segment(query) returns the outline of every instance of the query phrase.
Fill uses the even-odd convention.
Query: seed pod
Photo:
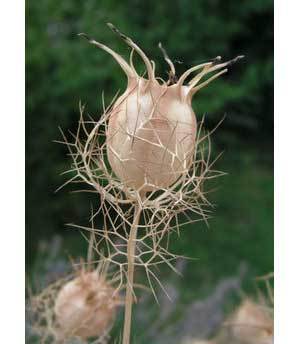
[[[168,82],[155,77],[155,63],[149,60],[143,51],[129,38],[118,31],[112,24],[108,24],[111,29],[118,34],[132,49],[130,65],[118,54],[106,46],[82,34],[86,38],[93,44],[111,54],[119,64],[127,76],[128,80],[127,89],[116,101],[111,110],[107,133],[108,160],[113,171],[125,186],[141,192],[153,191],[171,186],[191,165],[194,152],[197,129],[196,117],[192,107],[192,98],[195,93],[211,81],[227,71],[225,67],[237,61],[242,55],[228,62],[217,64],[220,57],[187,70],[178,80],[175,74],[175,67],[162,48],[165,58],[171,69]],[[147,77],[142,77],[138,75],[132,62],[133,51],[137,53],[142,59],[146,67]],[[221,71],[202,83],[199,82],[205,75],[220,69]],[[187,77],[193,72],[202,69],[188,84],[184,85]]]
[[[137,190],[144,185],[143,191],[150,191],[161,188],[166,188],[176,181],[181,174],[190,167],[191,159],[193,153],[196,135],[196,120],[195,115],[189,103],[181,99],[182,90],[175,85],[169,86],[161,85],[155,80],[148,80],[141,78],[129,81],[129,88],[116,104],[112,110],[108,128],[108,156],[111,166],[118,177],[127,185]]]
[[[89,272],[82,271],[79,276],[65,284],[60,291],[57,296],[54,310],[58,327],[57,331],[59,340],[71,337],[78,337],[85,339],[102,335],[106,333],[110,328],[114,319],[118,302],[114,290],[97,271]]]
[[[274,323],[271,310],[264,305],[260,305],[255,303],[248,299],[246,299],[238,309],[235,314],[232,320],[232,331],[233,337],[243,341],[242,342],[246,344],[263,343],[269,344],[273,343]]]

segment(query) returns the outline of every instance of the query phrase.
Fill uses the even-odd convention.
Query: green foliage
[[[90,206],[86,195],[66,195],[65,191],[54,195],[54,190],[66,180],[58,175],[69,167],[69,160],[64,157],[66,152],[63,146],[53,144],[51,140],[60,139],[58,127],[75,130],[79,114],[78,107],[79,100],[87,104],[88,112],[96,117],[101,115],[101,92],[105,91],[105,98],[108,104],[118,89],[124,90],[126,80],[121,70],[111,57],[79,38],[76,33],[84,32],[128,57],[129,51],[122,41],[106,27],[105,22],[111,22],[135,40],[156,63],[161,76],[166,77],[167,68],[157,47],[159,40],[163,43],[172,59],[184,62],[176,65],[179,74],[189,67],[218,55],[228,59],[243,53],[247,57],[223,77],[195,96],[194,107],[199,117],[207,113],[207,126],[211,128],[227,113],[226,119],[216,138],[221,146],[226,148],[228,162],[233,157],[234,147],[239,145],[251,147],[252,153],[258,156],[263,148],[266,152],[265,156],[272,155],[273,105],[273,2],[269,0],[235,1],[209,0],[205,1],[193,0],[142,1],[136,0],[119,1],[113,0],[59,1],[58,0],[27,1],[26,46],[26,76],[27,102],[26,106],[27,196],[27,254],[34,255],[36,239],[61,231],[65,222],[87,219]],[[227,227],[245,219],[234,221],[232,217],[239,217],[241,213],[237,207],[247,201],[247,188],[252,189],[251,181],[246,174],[238,179],[246,190],[227,188],[224,200],[230,199],[231,208],[217,214],[219,219],[226,214]],[[261,194],[253,195],[254,199],[243,208],[245,218],[255,218],[264,231],[270,231],[272,225],[270,218],[272,205],[268,210],[257,209],[252,202],[258,202],[261,197],[272,197],[271,186],[262,189]],[[249,219],[251,226],[245,222],[244,226],[258,234],[259,230]],[[258,172],[262,170],[256,160],[248,168]],[[233,183],[237,175],[246,171],[231,169]],[[215,222],[215,232],[213,240],[217,240],[218,227],[223,224]],[[232,229],[235,234],[241,229],[240,225]],[[271,174],[272,158],[268,170]],[[254,263],[260,264],[258,258]],[[242,152],[238,157],[244,157]]]

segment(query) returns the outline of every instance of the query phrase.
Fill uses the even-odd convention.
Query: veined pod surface
[[[63,339],[75,336],[85,339],[91,337],[101,336],[105,332],[112,326],[118,304],[118,295],[115,295],[114,289],[107,282],[97,271],[88,272],[82,271],[79,276],[68,282],[63,286],[59,292],[55,301],[55,306],[54,310],[58,325],[58,337]]]

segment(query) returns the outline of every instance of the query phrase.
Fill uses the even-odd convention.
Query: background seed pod
[[[76,336],[82,338],[97,337],[107,332],[112,326],[116,312],[116,307],[118,303],[114,290],[96,270],[92,272],[81,272],[80,275],[63,286],[59,292],[55,301],[55,311],[58,327],[58,338],[66,338]]]

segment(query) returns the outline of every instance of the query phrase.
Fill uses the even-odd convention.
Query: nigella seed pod
[[[99,275],[98,271],[81,271],[79,276],[66,283],[59,292],[56,298],[54,311],[58,325],[57,332],[57,337],[62,340],[71,337],[78,337],[85,339],[92,337],[97,337],[106,333],[110,328],[113,322],[116,312],[117,305],[119,304],[118,297],[111,286],[108,283],[103,276]]]
[[[197,128],[195,115],[189,103],[185,101],[180,88],[176,85],[168,86],[159,84],[156,79],[150,80],[140,78],[130,80],[126,92],[117,102],[112,110],[109,122],[107,137],[109,162],[115,173],[125,184],[135,189],[142,188],[142,191],[150,191],[161,188],[166,188],[177,180],[181,173],[190,167],[191,159],[194,149]]]
[[[127,76],[128,80],[127,89],[116,101],[111,109],[107,131],[108,160],[114,173],[118,177],[125,187],[129,187],[142,193],[168,188],[178,180],[180,176],[188,171],[191,165],[194,154],[197,129],[196,117],[192,107],[192,98],[195,93],[211,81],[227,71],[225,67],[237,61],[241,56],[224,63],[218,63],[222,58],[218,57],[209,62],[190,68],[177,80],[174,66],[163,49],[164,56],[171,69],[169,80],[166,82],[159,78],[155,77],[155,63],[149,60],[143,51],[129,38],[118,31],[112,24],[108,24],[111,29],[118,34],[132,48],[132,52],[129,64],[118,54],[106,46],[89,38],[84,34],[80,34],[89,40],[93,44],[110,53],[119,64]],[[133,52],[137,53],[142,59],[146,67],[147,77],[142,77],[137,74],[132,61]],[[190,73],[201,70],[189,83],[184,84]],[[204,81],[200,82],[204,76],[217,70],[221,71]]]
[[[272,344],[274,339],[274,324],[273,313],[272,309],[265,304],[258,304],[249,299],[245,299],[239,307],[235,313],[230,321],[233,325],[231,331],[234,338],[241,340],[246,344],[263,343]]]

